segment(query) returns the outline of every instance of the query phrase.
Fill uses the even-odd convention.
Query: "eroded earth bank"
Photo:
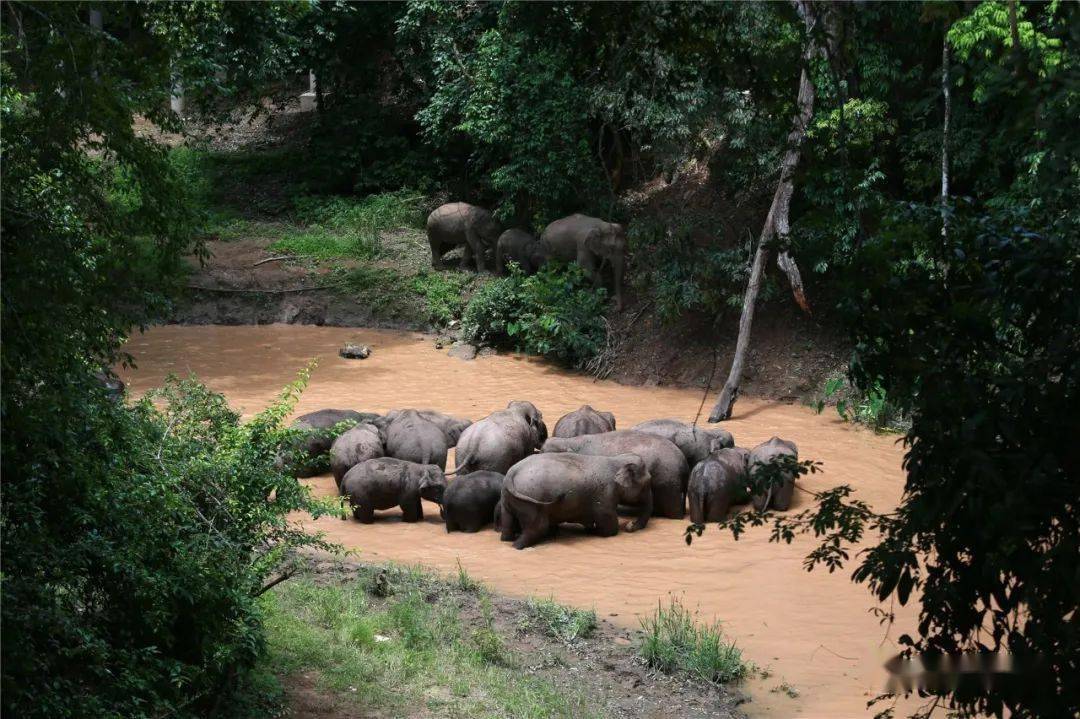
[[[456,571],[458,562],[472,575],[500,592],[516,596],[550,596],[567,604],[595,608],[600,615],[631,629],[672,592],[707,620],[718,619],[751,661],[768,672],[749,681],[745,688],[753,700],[739,708],[757,717],[833,717],[872,716],[865,703],[883,690],[886,678],[881,662],[896,651],[894,639],[912,623],[912,612],[895,608],[898,622],[887,632],[872,609],[879,609],[866,589],[849,582],[850,568],[833,574],[820,569],[808,574],[801,566],[812,540],[800,537],[791,546],[769,543],[765,528],[736,540],[712,527],[688,548],[682,538],[688,521],[654,519],[643,532],[601,539],[565,530],[555,540],[524,551],[515,551],[489,530],[478,534],[446,533],[436,507],[426,507],[424,522],[411,525],[399,522],[392,512],[369,527],[333,518],[321,519],[312,526],[371,561],[418,563],[443,571]],[[585,403],[615,413],[620,429],[659,416],[694,420],[702,398],[701,391],[660,387],[629,387],[565,372],[543,361],[510,353],[463,362],[433,348],[430,338],[412,332],[289,325],[256,326],[164,326],[134,337],[127,346],[138,367],[121,373],[134,395],[160,384],[167,373],[195,374],[247,415],[266,406],[312,357],[320,361],[297,408],[298,414],[329,406],[379,412],[398,407],[424,407],[477,419],[515,399],[529,399],[541,409],[550,427],[563,414]],[[802,480],[804,488],[819,489],[847,482],[878,511],[896,506],[903,485],[902,450],[895,435],[877,435],[801,406],[743,398],[737,406],[735,418],[725,424],[740,446],[752,446],[776,434],[797,442],[801,457],[822,461],[824,472]],[[340,359],[336,351],[348,340],[371,345],[373,355],[363,362]],[[333,493],[332,477],[310,479],[317,493]],[[791,512],[807,506],[808,496],[797,491]],[[781,684],[795,691],[777,691]]]

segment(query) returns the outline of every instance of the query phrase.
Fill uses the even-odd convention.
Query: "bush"
[[[563,266],[550,262],[535,275],[526,278],[516,266],[511,266],[510,276],[491,281],[475,294],[464,311],[462,322],[463,336],[470,342],[492,344],[514,344],[524,351],[549,357],[579,367],[599,351],[604,342],[606,327],[603,317],[606,301],[606,290],[593,288],[583,270],[576,265]]]
[[[330,546],[298,529],[286,519],[298,509],[320,514],[325,508],[311,498],[307,489],[274,466],[279,446],[289,433],[281,427],[307,376],[284,392],[282,399],[245,424],[221,397],[193,380],[171,379],[130,408],[108,400],[91,386],[81,403],[83,444],[80,452],[63,451],[63,470],[45,473],[32,464],[6,465],[18,453],[5,443],[5,466],[21,466],[26,473],[18,484],[5,487],[5,501],[24,508],[23,516],[5,515],[4,652],[4,708],[13,716],[144,716],[163,711],[185,716],[206,712],[220,696],[227,695],[262,653],[264,636],[257,600],[295,548],[302,545]],[[36,450],[50,455],[48,438]]]
[[[833,403],[842,420],[862,424],[874,430],[903,431],[910,427],[910,417],[905,416],[899,407],[888,399],[885,389],[876,381],[868,391],[864,392],[852,386],[844,375],[833,375],[826,380],[819,396],[814,403],[815,410],[820,414],[828,403]]]
[[[576,609],[559,604],[550,599],[544,600],[529,599],[527,606],[531,619],[539,624],[543,631],[547,634],[569,644],[582,639],[588,638],[597,627],[597,616],[594,610],[584,610]]]
[[[682,671],[708,683],[722,683],[740,679],[750,671],[751,665],[742,659],[741,652],[735,645],[724,640],[719,623],[704,625],[698,624],[691,612],[684,607],[679,599],[672,597],[668,606],[658,605],[656,613],[641,620],[644,636],[638,651],[648,665],[666,673]]]

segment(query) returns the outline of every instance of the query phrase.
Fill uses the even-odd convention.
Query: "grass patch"
[[[466,303],[466,297],[470,290],[477,282],[477,275],[459,271],[444,271],[440,272],[421,270],[411,281],[412,289],[424,298],[427,308],[429,321],[438,326],[445,326],[455,319],[460,319]]]
[[[381,250],[378,237],[350,231],[334,231],[321,227],[314,227],[298,230],[291,230],[286,232],[283,237],[270,245],[268,249],[275,252],[300,256],[322,260],[329,260],[346,258],[369,259],[377,257]]]
[[[539,600],[530,598],[527,607],[531,621],[547,634],[569,644],[589,637],[597,626],[597,616],[595,611],[577,609],[559,604],[550,599]]]
[[[318,684],[337,695],[340,702],[374,715],[399,715],[426,711],[438,716],[465,717],[595,717],[584,696],[558,689],[544,680],[512,670],[516,662],[495,625],[490,601],[480,598],[481,621],[469,623],[462,618],[461,596],[453,591],[458,582],[440,579],[416,570],[388,567],[364,569],[343,584],[321,585],[306,578],[283,583],[262,599],[268,630],[268,665],[275,675],[299,672],[315,676]]]
[[[699,624],[693,614],[674,596],[667,606],[659,605],[655,613],[641,621],[644,636],[638,651],[649,666],[666,673],[685,672],[702,681],[717,684],[741,679],[752,669],[752,665],[743,658],[738,648],[724,639],[719,623]]]

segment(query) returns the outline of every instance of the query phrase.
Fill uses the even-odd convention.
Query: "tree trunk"
[[[943,128],[941,154],[941,206],[942,226],[941,233],[944,241],[948,235],[949,164],[948,142],[950,129],[951,113],[950,64],[951,59],[948,38],[949,25],[947,23],[943,40],[942,57],[942,91],[944,106]]]
[[[711,423],[729,419],[737,397],[750,337],[756,301],[768,256],[777,240],[785,241],[790,231],[789,218],[790,204],[794,189],[793,180],[801,155],[801,148],[813,111],[815,89],[810,74],[810,61],[816,53],[814,34],[816,21],[810,2],[796,0],[795,5],[804,21],[807,33],[800,78],[796,113],[787,140],[787,149],[782,159],[780,176],[775,194],[764,224],[752,265],[751,273],[743,303],[735,352],[728,378],[708,419]],[[788,276],[797,302],[805,311],[809,310],[798,268],[785,247],[781,247],[777,261],[778,265]]]

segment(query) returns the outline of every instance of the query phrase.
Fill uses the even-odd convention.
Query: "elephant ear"
[[[588,232],[583,240],[583,244],[586,249],[598,254],[606,254],[606,249],[604,240],[607,234],[600,227],[595,227]]]
[[[609,422],[613,432],[616,428],[616,420],[614,414],[610,412],[601,412],[600,414],[603,418]]]

